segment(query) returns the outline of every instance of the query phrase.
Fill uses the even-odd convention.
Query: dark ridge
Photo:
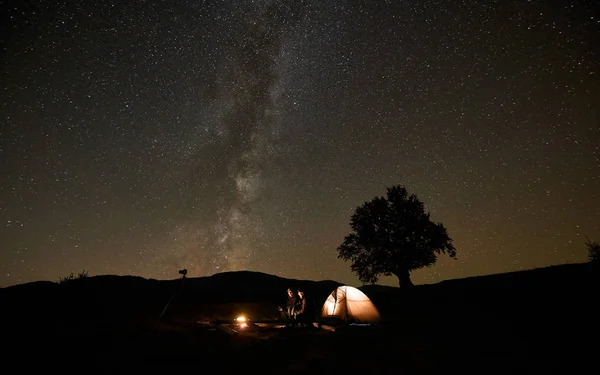
[[[310,310],[316,317],[326,298],[341,283],[334,281],[295,280],[252,271],[230,272],[190,279],[156,280],[133,276],[102,275],[56,283],[40,281],[0,289],[0,329],[6,342],[12,344],[6,358],[20,358],[25,347],[28,355],[51,358],[81,357],[103,368],[126,362],[138,365],[156,357],[168,361],[168,366],[183,366],[183,360],[202,361],[216,365],[230,364],[219,359],[226,353],[235,353],[234,359],[244,355],[247,360],[235,368],[260,369],[269,360],[286,358],[316,345],[326,352],[333,373],[340,355],[346,361],[364,357],[371,367],[383,358],[391,367],[420,358],[423,364],[438,369],[463,368],[466,358],[476,367],[491,364],[514,364],[520,368],[552,370],[558,362],[572,364],[577,358],[594,358],[595,348],[586,343],[598,337],[598,327],[594,323],[600,271],[592,264],[570,264],[531,270],[445,281],[435,284],[419,285],[407,290],[389,286],[365,285],[360,288],[378,308],[382,321],[377,330],[353,334],[342,331],[328,339],[316,333],[302,338],[290,333],[273,340],[266,337],[251,346],[246,340],[230,341],[222,336],[198,330],[197,321],[230,321],[241,313],[258,321],[278,318],[277,305],[284,302],[287,288],[304,290],[310,301]],[[260,366],[248,367],[257,355],[264,360]],[[309,349],[307,356],[321,355]],[[350,354],[360,348],[360,355]],[[429,373],[420,370],[408,373]],[[339,346],[339,352],[330,352]]]

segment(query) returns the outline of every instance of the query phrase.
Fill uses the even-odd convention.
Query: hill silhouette
[[[334,281],[318,281],[288,279],[259,272],[240,271],[220,273],[211,276],[183,279],[168,280],[156,280],[133,276],[100,275],[71,280],[62,284],[44,281],[22,284],[0,289],[0,297],[5,307],[1,313],[2,321],[29,320],[28,327],[38,321],[40,309],[44,309],[44,316],[58,321],[71,321],[80,319],[93,320],[104,323],[149,321],[157,319],[169,301],[168,316],[176,316],[181,319],[202,319],[207,315],[221,319],[230,319],[236,311],[220,316],[214,307],[230,304],[252,304],[263,308],[256,312],[256,319],[268,319],[278,315],[277,305],[284,302],[287,288],[305,290],[312,302],[324,300],[331,291],[341,284]],[[52,309],[46,311],[51,305]]]
[[[157,280],[131,276],[94,276],[58,283],[40,281],[0,289],[2,335],[12,344],[13,355],[19,355],[19,348],[27,347],[27,355],[55,358],[66,355],[84,359],[107,372],[111,364],[159,358],[170,366],[186,366],[192,361],[219,362],[223,373],[250,370],[251,365],[234,362],[225,365],[216,359],[225,351],[232,350],[252,363],[254,356],[263,356],[268,363],[254,368],[263,372],[279,372],[297,357],[331,371],[340,357],[346,358],[348,369],[371,368],[377,363],[381,370],[401,369],[417,373],[431,373],[437,370],[484,366],[491,361],[498,364],[486,373],[528,369],[541,371],[563,366],[573,371],[596,354],[587,341],[598,339],[598,328],[595,321],[599,274],[592,264],[571,264],[531,270],[445,281],[404,290],[394,287],[367,285],[360,287],[381,311],[382,324],[375,332],[341,333],[327,338],[315,332],[309,336],[263,340],[251,345],[198,330],[197,321],[229,320],[242,313],[256,320],[276,318],[278,304],[282,303],[287,288],[303,289],[311,300],[314,312],[318,311],[329,293],[342,284],[333,280],[319,281],[289,279],[258,272],[229,272],[201,277],[172,280]],[[349,352],[361,348],[359,360],[341,349]],[[170,300],[164,319],[158,319]]]

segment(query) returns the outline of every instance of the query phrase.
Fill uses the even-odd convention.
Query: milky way
[[[216,240],[212,247],[219,253],[214,258],[217,269],[234,270],[247,269],[249,257],[253,255],[252,241],[260,230],[260,218],[253,214],[253,204],[260,198],[265,182],[263,170],[265,160],[268,156],[276,109],[274,105],[273,92],[278,80],[276,69],[286,31],[300,15],[302,11],[302,2],[275,2],[267,1],[245,13],[241,13],[235,21],[239,29],[232,32],[231,39],[223,41],[221,66],[224,73],[217,78],[219,89],[217,101],[231,103],[221,120],[224,131],[223,140],[220,147],[232,150],[225,157],[227,176],[226,185],[234,187],[234,196],[225,202],[218,212],[218,219],[215,229]],[[222,256],[226,261],[222,266],[219,261]]]
[[[207,1],[162,2],[158,1],[85,3],[74,1],[2,3],[0,24],[2,55],[0,117],[0,286],[41,279],[52,280],[85,269],[92,274],[128,274],[154,278],[174,278],[184,266],[191,277],[244,269],[303,279],[331,279],[358,285],[347,264],[336,258],[336,249],[349,230],[349,219],[355,207],[399,183],[422,200],[434,219],[443,222],[456,246],[458,260],[442,259],[434,267],[413,273],[416,284],[586,260],[585,237],[600,241],[600,127],[598,111],[600,104],[600,17],[589,1],[538,2],[472,1],[453,3],[430,1]]]

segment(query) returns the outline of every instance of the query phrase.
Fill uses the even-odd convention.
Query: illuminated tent
[[[349,286],[340,286],[331,293],[326,300],[321,310],[321,318],[336,318],[341,319],[347,322],[370,323],[377,323],[380,319],[380,315],[377,309],[370,299],[361,291],[356,288]]]

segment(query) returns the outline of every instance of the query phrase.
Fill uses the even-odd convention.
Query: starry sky
[[[0,287],[37,280],[53,280],[87,269],[89,275],[113,274],[172,280],[183,267],[191,278],[235,270],[254,270],[292,278],[319,280],[326,279],[361,285],[335,251],[349,230],[349,219],[356,207],[400,183],[419,197],[434,220],[443,222],[457,247],[458,260],[441,257],[434,267],[412,272],[415,284],[586,261],[585,237],[600,241],[600,14],[591,1],[415,1],[303,0],[59,1],[13,1],[1,2],[0,141]],[[397,285],[397,279],[383,278],[381,284]]]

